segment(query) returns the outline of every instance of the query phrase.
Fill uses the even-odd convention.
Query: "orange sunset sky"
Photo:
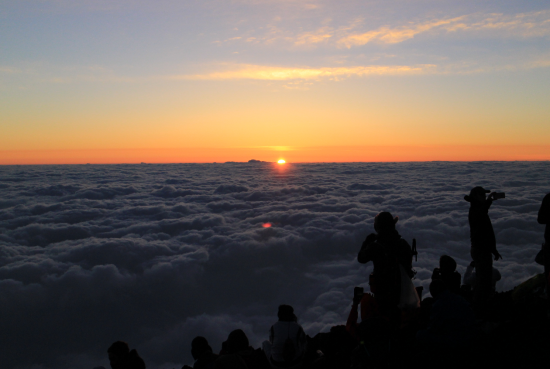
[[[23,2],[4,2],[0,7],[0,164],[45,164],[213,162],[258,160],[304,162],[475,160],[550,160],[550,8],[546,2],[488,1],[351,1],[246,0],[224,1],[30,0]]]

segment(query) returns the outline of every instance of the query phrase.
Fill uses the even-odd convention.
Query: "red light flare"
[[[268,222],[267,223],[263,223],[262,226],[264,228],[268,228],[272,226],[272,224]]]

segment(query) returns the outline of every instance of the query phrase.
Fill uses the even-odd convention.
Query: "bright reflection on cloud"
[[[204,74],[177,76],[171,77],[171,79],[210,80],[254,79],[255,80],[294,80],[298,79],[307,80],[313,80],[322,78],[335,79],[353,76],[386,75],[421,74],[435,69],[436,65],[430,64],[426,64],[410,66],[406,65],[375,65],[350,67],[318,68],[299,68],[277,67],[254,65],[245,64],[247,65],[236,65],[234,70],[215,72]]]

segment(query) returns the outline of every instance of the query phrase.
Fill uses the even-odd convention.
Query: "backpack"
[[[392,245],[382,245],[382,249],[384,250],[384,255],[387,261],[388,265],[392,271],[392,274],[396,275],[400,275],[400,265],[404,270],[405,272],[412,280],[416,274],[416,272],[412,267],[412,257],[418,254],[416,250],[416,239],[413,239],[413,245],[410,251],[411,251],[410,260],[408,255],[406,256],[402,254],[404,251],[403,244],[407,242],[401,237],[398,242]]]

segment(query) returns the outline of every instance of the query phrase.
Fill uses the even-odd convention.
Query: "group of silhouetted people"
[[[355,287],[350,314],[345,326],[335,326],[328,332],[311,337],[306,335],[290,305],[280,305],[278,309],[278,321],[270,328],[268,338],[259,349],[251,347],[245,333],[239,329],[230,332],[219,353],[215,353],[205,337],[198,336],[191,342],[191,353],[195,361],[192,369],[217,369],[340,368],[401,367],[398,362],[404,362],[406,356],[413,356],[419,348],[427,348],[433,352],[445,353],[449,350],[464,350],[472,346],[480,332],[478,322],[487,318],[490,313],[489,302],[495,294],[496,284],[501,278],[501,274],[493,265],[493,261],[503,258],[496,249],[496,238],[488,212],[494,200],[505,197],[503,193],[491,192],[479,186],[473,188],[465,198],[470,204],[468,216],[470,232],[472,262],[467,266],[463,279],[457,269],[457,263],[450,255],[441,255],[438,267],[434,268],[429,289],[431,297],[422,300],[422,287],[414,287],[412,280],[415,274],[412,264],[416,240],[411,247],[396,230],[398,219],[388,212],[381,212],[374,219],[375,232],[368,235],[362,245],[357,258],[360,263],[373,262],[373,271],[369,278],[370,293],[365,293],[361,287]],[[546,225],[543,247],[536,261],[544,265],[544,277],[546,292],[549,297],[550,247],[550,193],[544,197],[538,216],[538,222]],[[145,369],[145,364],[134,349],[130,351],[126,343],[117,341],[108,349],[112,369]],[[402,354],[396,356],[396,349]],[[192,368],[186,365],[182,369]]]
[[[221,351],[216,354],[205,337],[197,336],[191,341],[191,353],[194,360],[193,369],[227,369],[280,368],[302,368],[306,357],[306,350],[307,344],[306,335],[303,329],[297,322],[293,307],[288,305],[280,305],[278,311],[278,321],[270,328],[268,340],[264,341],[261,348],[255,349],[250,346],[248,338],[243,330],[237,329],[229,333],[227,340],[223,342]],[[134,349],[130,351],[127,342],[117,341],[108,349],[110,364],[112,369],[145,369],[145,364]],[[182,369],[190,369],[191,367],[184,365]]]

